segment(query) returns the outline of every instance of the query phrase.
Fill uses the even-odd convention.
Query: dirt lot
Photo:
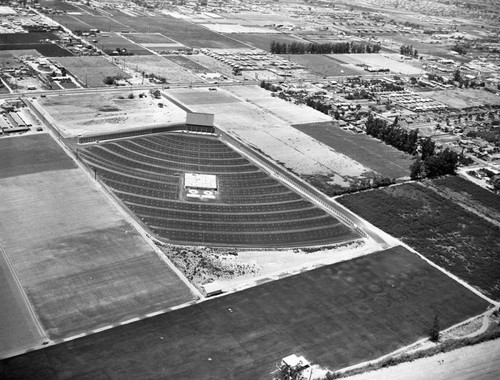
[[[187,286],[159,257],[153,249],[124,218],[122,214],[108,202],[79,168],[61,168],[73,165],[71,159],[64,155],[53,140],[46,134],[0,140],[1,146],[16,143],[17,154],[23,161],[21,165],[5,156],[4,149],[0,149],[0,160],[4,163],[1,172],[7,171],[11,175],[0,180],[3,199],[0,205],[0,241],[18,277],[44,328],[52,339],[62,338],[139,316],[192,300],[193,296]],[[48,158],[41,164],[36,150],[43,150]],[[27,170],[31,165],[39,166],[40,170]],[[14,140],[27,139],[21,143]]]
[[[131,56],[126,58],[125,63],[126,67],[139,73],[152,74],[166,79],[167,83],[185,83],[201,81],[200,78],[194,75],[188,70],[169,60],[163,57],[154,55],[152,56]],[[147,83],[147,79],[145,79],[145,83]]]
[[[399,60],[400,54],[331,54],[330,56],[345,63],[353,65],[361,64],[379,68],[388,68],[391,72],[408,75],[421,75],[425,73],[425,71],[421,69]]]
[[[0,363],[0,368],[8,376],[40,379],[89,375],[112,379],[134,378],[217,379],[269,379],[281,358],[293,353],[304,356],[310,361],[333,370],[379,357],[425,336],[437,312],[444,328],[483,312],[489,304],[413,254],[400,247],[392,249],[282,279],[151,318],[34,352]]]
[[[333,246],[314,249],[264,250],[255,250],[217,249],[190,247],[162,246],[162,249],[172,261],[195,286],[201,289],[201,285],[208,283],[215,282],[225,291],[244,288],[250,286],[257,282],[267,281],[271,278],[288,276],[296,272],[351,259],[371,253],[380,248],[374,243],[359,241],[340,244]]]
[[[500,351],[500,339],[495,340],[437,355],[402,364],[396,366],[346,378],[348,380],[397,380],[401,379],[416,380],[438,379],[447,380],[486,380],[500,378],[500,363],[498,360],[498,355]]]
[[[346,189],[361,179],[373,178],[375,173],[347,156],[334,150],[290,126],[289,120],[311,120],[307,115],[319,115],[316,111],[288,103],[286,109],[285,116],[281,112],[280,108],[266,109],[266,102],[259,102],[259,106],[255,105],[241,97],[230,95],[234,100],[228,101],[224,100],[230,92],[219,88],[217,92],[204,89],[182,89],[168,90],[168,93],[188,104],[190,109],[196,112],[206,112],[215,114],[215,124],[224,130],[236,136],[254,148],[262,152],[287,168],[300,175],[325,175],[328,181],[342,189]],[[254,91],[241,89],[241,91],[251,91],[249,95],[254,96]],[[203,104],[198,104],[199,99],[203,99]],[[255,93],[259,93],[260,89],[256,88]],[[269,101],[272,106],[274,101]],[[236,87],[233,91],[239,91]]]
[[[80,57],[75,57],[57,58],[55,60],[65,67],[69,72],[77,77],[82,84],[91,87],[107,87],[103,80],[107,77],[120,77],[125,79],[129,77],[129,75],[123,71],[117,66],[100,56],[82,56]]]
[[[288,102],[277,97],[272,97],[270,92],[257,86],[232,86],[227,88],[227,90],[239,98],[243,99],[248,102],[262,108],[271,114],[280,118],[291,124],[297,123],[298,124],[306,122],[328,122],[332,120],[331,117],[312,108],[304,105],[298,105]]]
[[[124,90],[121,94],[117,92],[60,96],[48,96],[37,101],[54,122],[55,126],[64,137],[75,137],[79,135],[84,135],[100,133],[107,133],[148,126],[163,125],[185,123],[187,113],[165,99],[154,99],[148,94],[143,99],[139,98],[140,91],[130,91]],[[131,93],[135,95],[133,99],[127,98]],[[158,107],[158,103],[164,104],[163,108]]]
[[[425,95],[454,109],[462,109],[487,106],[500,106],[500,97],[485,90],[467,89],[458,89],[456,90],[449,90],[426,92]]]

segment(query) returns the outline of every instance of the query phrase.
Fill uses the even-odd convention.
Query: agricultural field
[[[388,69],[392,72],[407,75],[421,75],[426,73],[423,69],[413,66],[408,63],[399,60],[400,54],[329,54],[328,56],[350,65],[367,65],[371,67],[382,68]]]
[[[202,65],[187,57],[178,55],[166,55],[165,58],[171,61],[185,69],[193,73],[197,74],[211,72],[206,67]]]
[[[274,41],[282,43],[304,42],[308,42],[292,35],[279,33],[280,34],[256,33],[245,33],[243,34],[231,35],[231,37],[236,39],[246,44],[256,48],[264,50],[269,52],[271,44]]]
[[[445,328],[485,311],[488,303],[402,247],[391,249],[272,282],[151,318],[3,361],[0,365],[0,371],[9,376],[44,379],[64,376],[71,377],[84,374],[112,379],[156,377],[182,379],[204,378],[223,379],[267,379],[282,358],[293,353],[304,356],[311,362],[333,370],[379,357],[426,336],[436,313]]]
[[[69,29],[73,32],[78,31],[87,31],[93,28],[98,28],[94,25],[90,25],[86,22],[76,17],[76,15],[63,14],[61,15],[50,15],[50,18],[60,24]],[[101,32],[107,32],[111,31],[111,25],[113,25],[113,30],[120,31],[119,24],[114,22],[110,17],[105,25],[104,23],[104,28],[100,28]]]
[[[66,1],[56,0],[39,0],[40,5],[44,7],[48,7],[60,10],[67,12],[82,12],[82,9],[80,8],[75,4],[70,3]]]
[[[32,50],[36,50],[38,54],[47,57],[69,57],[73,55],[72,53],[66,50],[55,44],[3,44],[5,45],[0,45],[0,49],[7,51],[21,50],[23,51]]]
[[[127,33],[126,38],[147,48],[152,50],[159,51],[163,51],[171,49],[180,49],[185,48],[185,46],[159,33]]]
[[[365,73],[362,68],[356,68],[346,64],[339,63],[338,60],[332,58],[328,55],[316,54],[305,54],[303,55],[295,54],[289,55],[281,55],[282,57],[299,64],[311,71],[322,77],[339,76],[361,75]]]
[[[141,99],[139,95],[143,92],[122,90],[124,92],[104,92],[88,94],[73,94],[62,97],[58,96],[50,96],[36,100],[32,100],[33,104],[38,104],[53,122],[56,129],[66,138],[71,138],[80,135],[89,135],[103,133],[110,133],[138,128],[163,125],[184,124],[186,120],[186,112],[165,99],[155,99],[149,94]],[[163,104],[162,108],[158,107],[159,102]],[[131,93],[133,97],[129,98]]]
[[[409,177],[410,171],[409,169],[413,161],[411,156],[368,135],[355,133],[333,126],[331,122],[324,123],[295,124],[293,127],[325,144],[333,149],[350,157],[373,170],[388,178],[394,178]]]
[[[200,23],[198,24],[212,31],[225,34],[229,34],[229,37],[235,38],[239,34],[247,34],[251,33],[264,34],[275,34],[280,33],[273,29],[268,28],[260,26],[248,26],[231,23]]]
[[[2,194],[0,230],[0,242],[38,318],[41,325],[51,339],[60,339],[190,301],[194,298],[188,287],[160,258],[155,251],[90,181],[86,176],[46,133],[1,140],[0,159],[3,164],[0,170]]]
[[[39,41],[48,39],[53,40],[59,40],[60,38],[55,34],[48,32],[43,32],[39,33],[22,33],[0,34],[0,51],[15,50],[28,50],[32,49],[37,51],[40,54],[49,57],[58,57],[73,56],[70,52],[53,43],[44,43]]]
[[[103,51],[109,54],[117,49],[126,49],[130,53],[137,55],[152,55],[153,53],[138,44],[133,42],[127,38],[129,34],[125,34],[126,37],[114,32],[110,32],[105,34],[105,38],[103,34],[97,34],[97,36],[89,38],[89,42]],[[124,56],[123,58],[128,58],[128,56]]]
[[[500,97],[487,91],[480,89],[455,89],[453,90],[448,90],[425,92],[426,96],[446,105],[453,109],[459,109],[459,110],[476,107],[492,106],[496,107],[500,107]]]
[[[191,73],[190,71],[166,58],[161,56],[151,55],[153,56],[130,56],[126,57],[125,64],[126,67],[139,73],[144,73],[147,75],[153,74],[158,77],[165,78],[167,83],[182,83],[197,82],[201,81],[200,78]]]
[[[384,231],[400,239],[434,262],[467,282],[488,296],[496,300],[500,299],[500,258],[498,254],[498,247],[500,243],[500,227],[477,214],[462,207],[451,200],[444,197],[437,192],[419,183],[414,183],[345,196],[338,198],[339,202]],[[444,186],[438,181],[436,186]]]
[[[0,346],[0,358],[12,356],[25,351],[33,347],[41,345],[45,337],[44,333],[37,328],[37,321],[30,312],[30,306],[26,302],[22,289],[16,281],[16,275],[13,273],[7,260],[6,254],[0,243],[0,289],[3,289],[0,293],[0,317],[2,322],[0,325],[0,340],[2,343]]]
[[[321,176],[322,181],[330,189],[341,192],[377,176],[376,173],[343,154],[334,150],[290,126],[288,122],[274,114],[272,110],[266,109],[264,105],[258,106],[233,95],[227,90],[220,88],[216,91],[201,88],[197,89],[176,89],[164,90],[168,95],[176,98],[187,105],[194,112],[215,113],[215,124],[222,130],[229,133],[244,142],[252,148],[261,152],[286,168],[309,180]],[[313,112],[315,118],[320,113],[311,109],[288,103],[288,109],[287,118],[303,118],[305,113]]]
[[[204,54],[200,54],[192,55],[186,58],[202,67],[193,68],[195,73],[219,73],[233,80],[241,80],[241,76],[235,76],[233,72],[232,67],[214,58]]]
[[[111,63],[103,57],[99,56],[81,56],[79,57],[63,57],[54,59],[63,66],[81,82],[84,86],[91,87],[108,87],[104,82],[105,77],[118,77],[124,79],[131,77],[127,73],[123,71],[117,66]]]
[[[93,16],[85,14],[79,15],[51,15],[50,17],[56,21],[68,27],[73,31],[78,30],[88,30],[91,28],[96,28],[102,31],[107,32],[154,33],[159,33],[179,43],[192,48],[242,48],[246,46],[241,43],[225,36],[184,20],[165,15],[159,16],[155,16],[133,17],[117,11],[112,17],[100,16]]]
[[[457,176],[447,176],[449,177],[439,178],[424,182],[425,185],[428,186],[459,205],[494,222],[497,222],[500,226],[500,197],[492,192],[485,189],[469,181]]]
[[[40,44],[40,41],[48,39],[51,40],[61,40],[56,34],[49,32],[40,32],[38,33],[18,33],[0,34],[0,46],[4,45],[21,44]]]

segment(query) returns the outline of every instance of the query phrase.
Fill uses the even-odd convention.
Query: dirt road
[[[391,380],[398,380],[402,379],[411,380],[425,380],[429,379],[438,380],[487,380],[500,378],[500,339],[495,340],[441,354],[392,367],[346,378],[350,380],[374,380],[378,379]]]

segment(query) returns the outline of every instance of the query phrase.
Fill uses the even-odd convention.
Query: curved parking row
[[[79,153],[79,157],[91,167],[99,177],[136,216],[145,226],[162,240],[185,244],[207,244],[227,246],[282,247],[327,244],[355,238],[355,233],[331,215],[272,177],[216,138],[172,133],[117,141],[84,148]],[[184,173],[215,174],[217,178],[217,189],[205,192],[184,189]],[[203,199],[204,194],[210,195]]]

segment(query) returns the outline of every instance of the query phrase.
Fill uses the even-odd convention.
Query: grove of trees
[[[414,49],[412,45],[405,45],[403,44],[400,48],[400,54],[403,55],[413,57],[418,57],[418,51],[415,49]]]
[[[366,122],[366,133],[385,142],[385,143],[409,154],[413,154],[416,152],[418,140],[418,130],[414,130],[408,131],[399,127],[397,117],[392,125],[387,122],[388,121],[372,117],[374,116],[370,114]]]
[[[411,179],[432,178],[449,174],[454,174],[459,161],[459,155],[448,148],[438,152],[435,149],[435,144],[430,137],[421,139],[420,145],[420,155],[417,156],[410,168],[410,175]]]
[[[430,137],[423,138],[419,138],[417,129],[408,131],[400,127],[397,119],[391,124],[384,120],[375,118],[370,114],[366,122],[366,133],[385,142],[385,143],[409,154],[416,155],[415,159],[410,168],[410,179],[432,178],[448,174],[454,174],[459,161],[459,155],[453,151],[447,148],[441,151],[437,152],[435,148],[435,144]]]
[[[362,53],[378,53],[382,47],[377,44],[368,44],[353,42],[321,43],[310,43],[296,42],[288,43],[284,42],[272,41],[270,45],[270,52],[274,54],[339,54]]]

